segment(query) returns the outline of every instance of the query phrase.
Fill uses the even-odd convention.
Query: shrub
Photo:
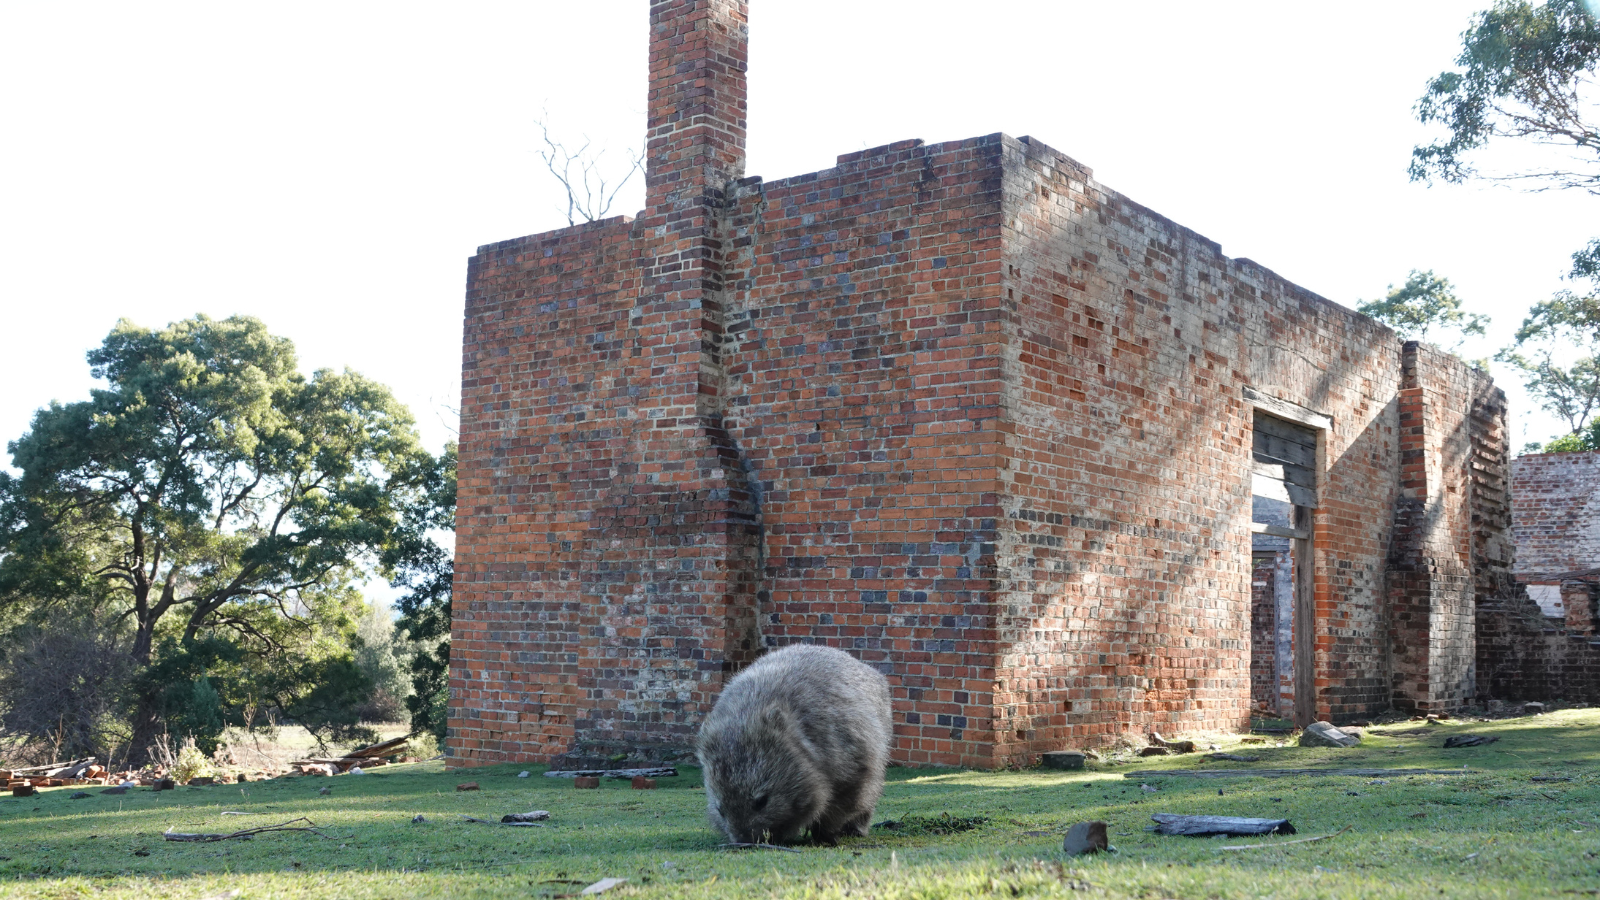
[[[214,771],[210,759],[197,747],[193,738],[189,738],[185,742],[169,772],[169,777],[180,783],[185,783],[197,777],[213,775]]]

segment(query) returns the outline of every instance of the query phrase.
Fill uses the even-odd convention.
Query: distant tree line
[[[135,766],[168,756],[186,740],[212,753],[228,726],[251,728],[292,721],[327,742],[368,738],[364,722],[411,713],[414,728],[442,734],[450,563],[437,538],[450,528],[454,505],[454,449],[435,457],[421,447],[410,413],[384,387],[348,370],[300,373],[292,344],[252,318],[211,319],[200,316],[154,331],[121,321],[87,360],[102,383],[86,401],[41,408],[27,433],[8,446],[16,473],[0,475],[0,752],[61,758],[92,755]],[[360,590],[376,572],[408,592],[395,623],[365,601]]]

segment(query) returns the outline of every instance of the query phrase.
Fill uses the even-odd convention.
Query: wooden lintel
[[[1322,430],[1331,430],[1332,422],[1331,418],[1288,401],[1269,396],[1247,386],[1243,390],[1243,397],[1247,403],[1270,414]]]
[[[1260,523],[1251,523],[1251,533],[1263,534],[1304,540],[1310,537],[1309,533],[1303,530],[1276,525]]]

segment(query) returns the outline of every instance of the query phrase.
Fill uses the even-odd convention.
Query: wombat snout
[[[766,655],[728,683],[702,727],[697,744],[708,796],[708,820],[734,843],[790,842],[809,829],[816,840],[830,841],[840,834],[865,834],[882,791],[892,729],[888,685],[882,674],[838,650],[815,645],[795,645]]]

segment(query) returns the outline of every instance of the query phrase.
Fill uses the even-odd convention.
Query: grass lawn
[[[0,894],[9,897],[271,898],[276,897],[552,897],[606,877],[629,879],[605,897],[847,897],[904,898],[1056,896],[1154,898],[1550,897],[1600,894],[1600,710],[1570,710],[1533,717],[1441,725],[1418,737],[1383,734],[1419,728],[1415,722],[1371,730],[1362,746],[1345,751],[1223,745],[1225,749],[1263,757],[1257,764],[1209,762],[1193,756],[1096,765],[1084,773],[893,769],[877,819],[986,816],[978,827],[956,834],[881,832],[832,847],[801,846],[799,853],[721,850],[704,820],[704,796],[693,768],[648,793],[614,780],[591,792],[511,766],[444,773],[438,763],[388,767],[367,774],[100,796],[71,801],[74,788],[49,789],[32,798],[0,800]],[[1293,837],[1216,839],[1156,836],[1143,830],[1153,812],[1288,817],[1301,833]],[[1339,766],[1459,768],[1467,775],[1368,778],[1324,777],[1205,779],[1123,776],[1129,770]],[[204,845],[163,841],[162,831],[221,832],[280,822],[307,815],[335,839],[290,832]],[[1118,853],[1064,860],[1059,837],[1072,822],[1106,820]],[[491,818],[532,809],[550,810],[550,828],[515,828],[467,823],[461,815]],[[1463,732],[1497,735],[1499,742],[1467,749],[1441,749],[1443,736]],[[1326,841],[1230,852],[1223,846],[1282,842],[1350,828]],[[476,779],[482,791],[457,793],[455,783]],[[1570,781],[1532,781],[1533,776],[1567,777]]]

